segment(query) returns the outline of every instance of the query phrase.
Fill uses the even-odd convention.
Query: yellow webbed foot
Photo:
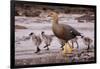
[[[70,45],[71,44],[65,43],[64,47],[62,48],[64,48],[63,53],[63,54],[67,54],[70,53],[68,54],[72,53],[73,49]]]

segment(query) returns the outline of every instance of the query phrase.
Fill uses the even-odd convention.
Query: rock
[[[27,27],[19,25],[15,25],[15,29],[27,29]]]

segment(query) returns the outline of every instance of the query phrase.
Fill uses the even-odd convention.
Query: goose
[[[61,24],[59,24],[58,19],[59,21],[58,14],[58,13],[51,11],[53,12],[49,12],[48,17],[51,17],[52,21],[52,30],[55,36],[59,38],[60,39],[64,40],[66,43],[64,44],[63,48],[64,48],[64,53],[72,53],[72,48],[70,47],[72,46],[68,45],[69,44],[68,41],[76,37],[77,36],[83,36],[79,33],[81,32],[79,32],[75,29],[69,25]],[[64,47],[65,46],[71,46],[69,47],[68,48],[69,49],[65,49],[66,48],[68,47]],[[66,50],[67,50],[67,51],[66,52]]]

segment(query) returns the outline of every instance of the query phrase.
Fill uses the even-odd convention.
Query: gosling
[[[45,44],[44,48],[48,48],[45,50],[49,50],[49,47],[52,41],[52,37],[54,36],[50,35],[46,35],[44,31],[42,31],[41,34],[43,40]]]
[[[37,53],[41,51],[39,47],[42,42],[41,38],[40,37],[36,35],[35,35],[33,32],[29,34],[30,38],[32,38],[32,40],[34,44],[34,46],[35,44],[37,49],[35,53]]]
[[[83,37],[82,40],[83,38],[83,43],[87,46],[88,46],[87,50],[91,49],[90,48],[91,43],[92,45],[93,40],[89,37]]]

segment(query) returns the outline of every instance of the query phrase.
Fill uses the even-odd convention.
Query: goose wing
[[[67,31],[66,33],[71,35],[80,36],[81,36],[80,32],[79,32],[75,29],[69,25],[61,24],[64,28],[66,32]]]

